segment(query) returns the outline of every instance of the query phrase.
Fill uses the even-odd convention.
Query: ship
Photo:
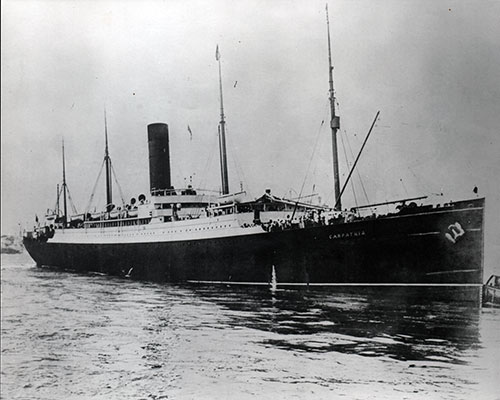
[[[337,133],[340,127],[333,84],[333,72],[328,15],[327,11],[330,123],[332,146],[335,205],[329,206],[277,196],[268,188],[259,198],[248,198],[245,192],[231,192],[229,187],[220,54],[217,46],[220,98],[219,144],[222,192],[214,194],[189,185],[174,188],[171,179],[169,128],[163,121],[147,125],[150,191],[148,195],[142,194],[119,206],[113,204],[111,159],[109,155],[106,116],[105,121],[105,148],[106,206],[102,211],[71,215],[67,211],[67,189],[63,148],[63,183],[58,189],[57,207],[23,234],[24,246],[37,265],[81,272],[91,272],[149,281],[195,284],[262,285],[301,287],[348,285],[457,286],[481,289],[483,279],[484,225],[485,199],[479,197],[442,204],[424,204],[425,196],[342,209],[342,195],[377,119],[378,113],[341,190],[337,150]],[[392,210],[385,213],[370,212],[378,206],[390,206]]]

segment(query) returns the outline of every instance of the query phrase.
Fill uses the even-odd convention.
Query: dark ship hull
[[[260,233],[251,235],[180,241],[161,241],[145,243],[128,243],[86,244],[58,243],[25,237],[24,246],[37,264],[84,272],[88,271],[162,282],[230,283],[239,284],[270,284],[274,273],[278,285],[313,286],[339,284],[407,284],[428,285],[439,284],[481,286],[483,279],[483,232],[484,198],[453,203],[443,208],[417,207],[410,212],[357,220],[352,222]]]

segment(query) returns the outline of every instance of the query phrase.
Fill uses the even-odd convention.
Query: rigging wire
[[[69,191],[69,187],[66,185],[62,185],[60,186],[58,185],[59,190],[57,194],[56,204],[55,204],[54,208],[54,212],[58,217],[60,213],[58,206],[60,199],[61,194],[64,189],[64,186],[66,186],[67,193],[71,208],[73,212],[73,214],[78,214],[77,210],[73,202]]]
[[[312,152],[306,172],[298,197],[301,198],[302,196],[303,191],[309,172],[311,164],[315,154],[319,140],[322,129],[324,125],[325,120],[323,119],[321,122],[319,129],[318,127],[318,132],[316,136],[315,144],[313,148],[313,152]]]
[[[407,196],[409,197],[409,195],[406,187],[404,183],[402,178],[400,178],[400,181],[404,189]]]
[[[97,178],[93,187],[89,201],[87,205],[85,213],[88,213],[92,204],[92,203],[95,193],[99,180],[102,174],[103,169],[105,162],[105,160],[103,160]]]
[[[77,210],[72,200],[71,195],[69,189],[69,188],[66,184],[66,186],[68,197],[70,204],[72,210],[74,215],[78,214]]]
[[[323,114],[324,118],[323,119],[323,123],[328,117],[329,105],[329,101],[327,101],[326,103],[325,101],[325,106],[323,110]],[[316,163],[313,171],[311,175],[312,175],[314,179],[316,176],[316,172],[318,167],[318,163]],[[327,198],[327,202],[331,196],[330,194],[329,197]],[[313,191],[314,193],[314,190]]]
[[[418,188],[418,190],[423,191],[421,192],[431,193],[432,191],[430,186],[424,181],[417,176],[410,166],[407,166],[408,169],[414,177],[417,182]],[[437,195],[442,196],[442,193],[437,193]]]
[[[232,145],[232,141],[227,140],[227,136],[226,138],[226,143],[229,145],[231,158],[235,167],[235,169],[238,181],[241,182],[241,179],[238,167],[238,164],[235,157],[235,151],[233,146]],[[226,133],[228,133],[227,129],[226,128]]]
[[[54,210],[58,212],[57,216],[59,213],[58,206],[61,194],[64,189],[64,187],[66,187],[68,199],[70,203],[71,209],[73,213],[74,214],[78,214],[78,212],[76,207],[74,204],[73,200],[72,200],[68,185],[66,184],[62,184],[59,189],[59,191],[57,195],[56,206],[55,204]]]
[[[102,163],[96,180],[93,187],[87,206],[85,210],[85,214],[89,212],[96,192],[97,187],[103,171],[106,160],[105,158]],[[123,192],[121,186],[118,181],[116,172],[114,168],[112,163],[110,161],[111,170],[114,180],[117,186],[122,203],[122,204],[126,204],[125,203]]]
[[[351,177],[354,170],[365,146],[367,141],[371,134],[375,125],[380,114],[380,111],[377,111],[377,113],[364,140],[360,150],[357,157],[356,158],[347,178],[341,190],[336,199],[334,208],[336,208],[340,201],[342,195],[347,185],[347,183]]]
[[[59,207],[60,197],[62,190],[62,186],[60,187],[58,183],[57,187],[58,191],[56,201],[56,203],[54,207],[55,214],[59,217],[60,211]]]
[[[118,188],[119,193],[121,198],[122,204],[123,206],[125,203],[124,196],[120,185],[118,181],[117,176],[112,163],[110,159],[110,164],[112,173],[116,184]]]
[[[237,152],[236,154],[235,148],[233,145],[232,140],[226,140],[229,144],[231,157],[234,164],[238,180],[242,187],[241,188],[243,192],[243,187],[248,187],[247,184],[243,169],[236,156]],[[227,132],[227,127],[226,129],[226,134]],[[230,137],[229,134],[228,137]]]
[[[362,190],[366,199],[368,205],[370,203],[364,184],[363,180],[360,173],[359,168],[356,170],[362,189]],[[347,135],[346,134],[346,138],[350,153],[352,158],[354,158],[354,156],[352,148],[349,140],[349,136]]]
[[[342,144],[344,154],[346,163],[347,166],[350,167],[349,162],[347,155],[346,147],[345,145],[343,136],[341,131],[341,133],[339,136],[340,136]],[[358,204],[356,193],[354,186],[353,180],[351,180],[351,186],[355,203],[355,204],[357,208]],[[344,129],[344,135],[346,135],[346,131]]]
[[[216,147],[217,141],[215,140],[212,142],[212,146],[208,154],[208,156],[207,160],[205,164],[205,168],[203,170],[203,174],[201,174],[200,184],[200,188],[205,187],[208,180],[207,176],[210,170],[214,154],[215,154],[214,148]],[[219,191],[216,192],[219,193]]]

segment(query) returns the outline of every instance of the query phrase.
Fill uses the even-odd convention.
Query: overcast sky
[[[270,187],[276,195],[296,196],[304,183],[303,194],[318,193],[323,201],[332,204],[331,139],[327,128],[328,112],[328,74],[324,1],[56,1],[2,1],[2,232],[12,232],[55,204],[57,182],[61,182],[61,139],[66,142],[67,180],[74,203],[81,213],[86,207],[103,158],[104,107],[106,106],[111,157],[126,200],[149,189],[146,124],[163,121],[169,124],[173,183],[177,188],[192,180],[195,187],[220,189],[217,147],[218,81],[215,48],[219,43],[222,62],[229,159],[230,190],[238,191],[241,184],[254,198]],[[500,142],[499,137],[500,95],[500,1],[356,1],[330,1],[331,31],[336,93],[341,118],[340,167],[344,180],[348,172],[343,148],[352,162],[378,109],[382,113],[358,167],[368,196],[367,200],[356,176],[355,186],[358,204],[443,192],[437,203],[471,197],[474,185],[487,199],[487,264],[500,265]],[[96,207],[104,203],[103,179],[94,201]],[[351,189],[344,197],[344,206],[355,205]]]

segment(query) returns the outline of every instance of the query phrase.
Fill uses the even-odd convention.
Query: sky
[[[177,188],[192,182],[195,187],[213,190],[220,189],[217,141],[219,114],[218,69],[214,51],[218,44],[221,54],[228,147],[230,191],[246,190],[251,197],[258,197],[269,187],[278,196],[294,197],[316,193],[323,203],[333,203],[331,137],[328,128],[328,65],[324,1],[224,1],[134,1],[6,0],[1,3],[2,62],[1,109],[1,233],[15,233],[56,203],[56,185],[62,181],[61,141],[64,136],[68,187],[78,212],[85,211],[104,156],[104,112],[106,108],[111,159],[125,200],[149,191],[147,125],[156,121],[169,124],[172,180]],[[487,200],[485,269],[500,269],[500,57],[500,1],[366,0],[337,0],[329,3],[335,88],[341,122],[339,149],[341,180],[345,178],[377,111],[381,113],[353,177],[355,198],[350,186],[342,200],[345,207],[427,194],[437,203],[474,197],[474,185]],[[100,180],[91,208],[104,204],[104,179]]]

